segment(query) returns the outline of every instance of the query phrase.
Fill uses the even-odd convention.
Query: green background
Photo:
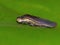
[[[0,0],[0,45],[60,45],[60,1],[58,0]],[[24,14],[32,14],[32,15],[47,19],[48,19],[57,23],[57,24],[56,28],[51,28],[53,29],[38,27],[33,27],[26,25],[21,25],[20,23],[20,25],[16,23],[16,17],[19,16],[23,15]]]

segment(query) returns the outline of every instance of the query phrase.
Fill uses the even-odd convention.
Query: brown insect
[[[29,14],[27,14],[17,17],[17,21],[16,19],[17,23],[22,24],[27,24],[33,26],[46,27],[51,28],[56,27],[56,23],[48,20],[44,19],[34,16],[33,16]]]

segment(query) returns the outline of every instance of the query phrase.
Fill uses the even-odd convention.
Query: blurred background
[[[0,0],[0,45],[60,45],[60,0]],[[16,21],[17,16],[20,16],[24,14],[32,14],[32,15],[47,19],[53,21],[57,23],[57,24],[56,28],[49,29],[49,28],[36,27],[32,27],[27,25],[17,24]]]

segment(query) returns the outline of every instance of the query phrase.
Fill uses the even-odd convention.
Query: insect
[[[29,14],[27,14],[17,17],[16,21],[18,22],[16,23],[23,24],[27,24],[33,26],[44,27],[51,28],[56,27],[56,23],[45,19],[34,16],[33,16]]]

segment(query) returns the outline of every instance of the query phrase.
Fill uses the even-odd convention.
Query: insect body
[[[56,23],[51,21],[47,20],[34,16],[27,14],[24,15],[19,17],[17,17],[17,22],[21,24],[21,23],[24,24],[28,24],[32,26],[38,26],[43,27],[47,27],[51,28],[56,26]]]

